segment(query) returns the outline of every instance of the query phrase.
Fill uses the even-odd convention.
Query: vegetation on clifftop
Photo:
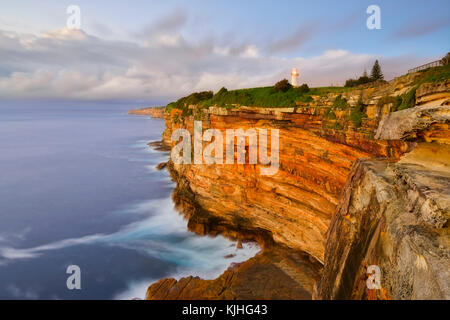
[[[195,105],[197,110],[214,106],[230,109],[242,106],[269,108],[296,107],[298,103],[307,103],[313,101],[313,96],[324,96],[330,93],[339,95],[335,98],[332,106],[333,110],[344,110],[350,107],[346,99],[340,94],[353,89],[348,87],[329,87],[309,88],[307,84],[304,84],[299,87],[292,87],[286,79],[282,79],[273,86],[243,89],[233,90],[228,90],[224,87],[214,94],[212,91],[206,91],[193,93],[174,102],[170,103],[166,106],[166,112],[170,112],[174,108],[182,110],[182,116],[188,116],[193,114],[193,110],[190,106]],[[423,83],[436,82],[442,81],[450,78],[450,64],[431,68],[421,71],[422,75],[415,80],[410,90],[402,95],[397,97],[391,96],[385,96],[378,101],[378,108],[386,104],[392,104],[390,110],[392,112],[409,108],[415,106],[415,94],[418,87]],[[354,124],[359,126],[364,115],[362,110],[352,110],[353,114],[351,117]],[[374,69],[371,76],[382,77],[381,71],[374,65]],[[326,115],[333,118],[332,113]],[[369,78],[366,74],[362,76]]]
[[[409,91],[405,93],[400,96],[385,96],[380,99],[377,104],[377,107],[380,108],[384,105],[391,104],[390,108],[390,112],[393,112],[410,108],[415,106],[416,102],[415,99],[416,91],[419,87],[421,85],[425,83],[434,83],[450,79],[450,64],[442,66],[434,67],[420,71],[423,74],[413,82],[413,86]]]
[[[384,76],[381,70],[378,60],[376,60],[372,68],[370,77],[368,76],[366,71],[364,71],[363,75],[357,79],[348,79],[345,83],[345,87],[353,87],[377,81],[381,81],[384,80]]]
[[[240,106],[270,107],[276,108],[279,107],[295,107],[297,102],[311,102],[313,95],[323,96],[329,93],[339,93],[348,89],[341,87],[329,87],[309,88],[306,83],[298,87],[294,87],[282,80],[275,86],[254,88],[233,90],[228,90],[224,87],[214,94],[210,91],[200,92],[191,94],[167,105],[166,112],[170,112],[171,109],[176,108],[182,110],[184,115],[191,115],[193,111],[189,109],[189,105],[195,105],[201,108],[206,108],[211,106],[215,106],[229,108]]]
[[[350,115],[350,119],[355,127],[357,128],[361,126],[362,120],[363,118],[367,118],[367,115],[365,111],[366,106],[363,103],[361,99],[359,99],[355,107],[352,108]]]
[[[423,72],[423,76],[418,79],[415,84],[419,85],[423,83],[429,82],[433,83],[442,81],[448,79],[450,79],[450,64],[447,64],[443,66],[433,67],[418,72]]]

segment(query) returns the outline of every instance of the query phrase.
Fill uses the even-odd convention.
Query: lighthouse
[[[291,74],[291,83],[293,87],[297,87],[298,85],[297,81],[299,74],[298,70],[296,69],[298,68],[293,68]]]

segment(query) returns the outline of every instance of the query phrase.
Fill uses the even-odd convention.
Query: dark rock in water
[[[229,300],[238,299],[311,299],[314,282],[319,279],[319,264],[312,265],[305,254],[284,248],[276,247],[272,248],[265,248],[262,253],[242,263],[231,264],[230,268],[215,280],[204,280],[198,277],[189,276],[178,280],[171,278],[166,278],[152,284],[147,291],[146,298],[150,300],[158,300],[165,299],[170,300],[181,299],[225,299]]]
[[[151,147],[158,147],[162,145],[162,141],[151,141],[153,142],[149,142],[147,145]]]
[[[236,247],[238,249],[242,249],[243,247],[242,242],[240,241],[238,241]]]
[[[147,144],[147,145],[157,151],[169,151],[171,150],[170,146],[166,146],[163,142],[164,141],[154,141]]]
[[[224,256],[224,257],[228,259],[228,258],[232,258],[236,255],[232,254],[228,254]]]
[[[161,163],[156,166],[157,170],[161,170],[165,168],[167,166],[167,162],[163,162]]]

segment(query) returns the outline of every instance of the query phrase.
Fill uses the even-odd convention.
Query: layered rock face
[[[426,107],[408,109],[395,113],[385,118],[380,125],[376,136],[385,139],[394,139],[405,138],[422,141],[415,143],[413,150],[395,163],[384,160],[360,160],[355,164],[345,186],[343,196],[336,212],[333,217],[328,236],[323,274],[318,290],[318,297],[324,299],[450,299],[450,228],[448,222],[450,215],[450,108],[446,106]],[[381,271],[381,286],[380,290],[368,289],[366,285],[367,269],[370,265],[377,265]]]
[[[260,175],[260,164],[252,165],[204,164],[174,165],[173,167],[185,180],[183,185],[188,184],[195,197],[196,204],[208,211],[214,216],[234,226],[238,221],[242,226],[263,230],[269,234],[275,242],[306,252],[323,262],[325,238],[329,223],[352,165],[357,158],[374,157],[389,157],[398,158],[409,146],[401,141],[377,141],[373,138],[376,121],[367,120],[364,127],[356,131],[348,121],[347,127],[341,130],[330,129],[330,121],[321,112],[325,112],[325,108],[270,109],[242,108],[235,110],[228,110],[221,108],[212,108],[203,113],[203,129],[214,128],[222,131],[224,138],[226,129],[270,129],[279,129],[279,168],[277,173],[271,176]],[[180,115],[176,110],[166,118],[167,129],[163,136],[166,143],[173,147],[174,143],[170,138],[172,131],[181,127],[186,128],[193,134],[193,116],[182,120]]]
[[[251,107],[198,109],[192,105],[193,116],[184,117],[180,110],[174,109],[165,114],[166,129],[163,135],[163,144],[172,147],[178,142],[170,140],[173,131],[179,128],[187,129],[194,135],[194,120],[202,120],[203,130],[214,128],[220,130],[225,138],[225,129],[270,129],[279,129],[279,168],[277,174],[266,176],[260,174],[261,164],[175,164],[170,162],[168,166],[177,185],[173,197],[177,207],[187,216],[189,229],[202,234],[224,233],[228,236],[258,241],[265,248],[261,254],[240,266],[233,267],[216,280],[204,280],[196,278],[164,279],[152,285],[147,294],[148,299],[203,298],[304,298],[311,297],[324,299],[347,298],[399,298],[448,297],[448,272],[448,225],[447,221],[449,188],[447,173],[449,162],[447,145],[449,136],[448,103],[450,96],[448,83],[424,84],[417,89],[416,98],[423,106],[389,114],[392,104],[378,103],[382,97],[399,95],[409,91],[417,73],[374,87],[360,88],[343,94],[351,106],[362,100],[366,107],[366,116],[358,127],[349,119],[350,110],[334,110],[335,117],[329,117],[329,109],[338,94],[313,97],[313,103],[299,103],[297,108],[259,108]],[[372,264],[379,265],[383,273],[382,290],[366,291],[364,268]],[[294,274],[310,274],[312,280],[319,274],[317,263],[325,265],[313,295],[311,281],[296,282]],[[296,252],[306,252],[313,260],[297,264],[300,268],[283,268],[279,265],[296,265],[291,255]],[[261,279],[272,276],[286,288],[285,294],[276,291],[276,285],[266,281],[266,292],[257,288]],[[266,275],[261,278],[243,278],[257,271]],[[253,264],[264,266],[246,273]],[[275,248],[283,248],[290,254],[282,254]],[[250,289],[243,294],[246,281]],[[427,281],[434,281],[432,286],[425,286]],[[256,280],[253,287],[248,281]],[[278,293],[270,297],[269,291]],[[290,288],[285,280],[292,281]]]
[[[128,113],[132,115],[141,115],[150,116],[153,118],[164,118],[164,112],[165,108],[163,107],[150,107],[148,108],[143,108],[134,110],[130,110]]]
[[[160,280],[149,287],[146,294],[147,299],[155,300],[166,299],[173,300],[177,299],[202,300],[206,299],[210,300],[275,299],[311,300],[314,282],[320,279],[318,263],[311,262],[306,255],[290,250],[279,248],[274,249],[266,248],[263,253],[256,256],[243,263],[230,266],[219,278],[212,280],[205,280],[192,276],[176,280],[172,278]]]

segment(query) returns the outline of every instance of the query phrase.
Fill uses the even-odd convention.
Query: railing
[[[433,67],[440,66],[442,65],[442,61],[440,60],[436,60],[438,61],[435,61],[419,66],[415,68],[411,69],[408,70],[408,73],[413,73],[418,71],[427,69]]]

